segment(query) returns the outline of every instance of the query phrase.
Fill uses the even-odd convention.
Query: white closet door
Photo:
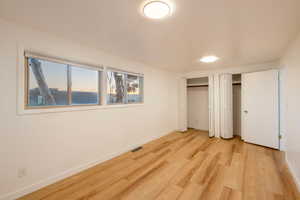
[[[220,78],[219,74],[215,74],[214,77],[214,134],[215,134],[214,136],[219,138],[220,136]]]
[[[265,146],[278,149],[279,145],[279,124],[278,101],[279,100],[278,93],[278,70],[270,70],[266,71],[251,73],[247,73],[242,75],[242,138],[247,142]]]
[[[220,77],[220,136],[225,139],[229,139],[233,137],[233,102],[232,104],[233,99],[232,86],[232,75],[230,74],[221,74]]]
[[[179,131],[183,131],[181,132],[187,131],[187,81],[185,78],[181,78],[179,82],[179,114],[178,112],[179,118]]]
[[[209,137],[214,137],[215,135],[215,119],[214,102],[214,75],[210,75],[209,78]]]
[[[219,74],[209,75],[209,136],[212,137],[220,137],[220,78]]]

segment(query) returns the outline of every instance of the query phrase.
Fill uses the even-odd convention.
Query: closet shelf
[[[187,87],[208,87],[208,83],[206,84],[187,84]]]
[[[187,87],[208,87],[208,83],[206,84],[187,84]],[[232,84],[235,85],[241,85],[241,81],[233,81]]]

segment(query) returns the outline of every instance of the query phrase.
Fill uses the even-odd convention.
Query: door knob
[[[243,110],[245,111],[243,112],[247,114],[249,112],[247,110]]]

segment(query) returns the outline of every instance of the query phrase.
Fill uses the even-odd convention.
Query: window
[[[83,105],[101,105],[101,99],[104,99],[104,104],[110,105],[123,104],[135,104],[143,102],[143,84],[144,79],[143,75],[126,72],[122,71],[114,70],[110,68],[106,69],[71,62],[42,56],[25,52],[25,104],[25,109],[46,108],[63,107],[67,107]],[[102,94],[101,92],[104,87],[106,93]]]
[[[128,74],[127,77],[126,81],[127,89],[127,103],[139,103],[143,101],[142,96],[142,90],[141,92],[143,78],[138,76]]]
[[[107,89],[107,99],[108,97],[107,103],[110,104],[120,104],[125,103],[125,75],[122,73],[117,72],[107,71],[107,84],[108,82]]]
[[[41,60],[33,58],[28,58],[29,68],[29,82],[28,89],[29,99],[28,106],[37,106],[60,105],[68,105],[68,91],[67,83],[68,83],[67,79],[68,69],[67,65],[51,62]]]
[[[143,85],[143,77],[141,76],[129,74],[125,72],[120,72],[108,70],[107,73],[107,104],[122,104],[139,103],[143,102],[143,93],[142,89]]]
[[[86,69],[72,66],[71,68],[72,84],[72,104],[74,105],[87,104],[98,104],[99,100],[99,89],[98,72],[94,70]]]
[[[100,103],[100,92],[99,87],[100,71],[95,69],[80,67],[75,65],[65,64],[64,62],[54,61],[33,57],[27,57],[27,76],[26,107],[44,107],[82,105],[94,105]]]

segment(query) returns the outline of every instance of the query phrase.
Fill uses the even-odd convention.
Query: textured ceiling
[[[176,71],[185,71],[214,69],[269,62],[279,59],[287,45],[296,35],[300,27],[300,0],[173,0],[172,3],[177,6],[172,16],[162,20],[153,20],[147,19],[141,15],[140,10],[143,1],[139,0],[30,0],[23,1],[16,0],[0,0],[0,17],[70,39],[107,52],[153,66]],[[211,64],[203,64],[196,61],[206,54],[215,54],[221,58],[218,62]]]

